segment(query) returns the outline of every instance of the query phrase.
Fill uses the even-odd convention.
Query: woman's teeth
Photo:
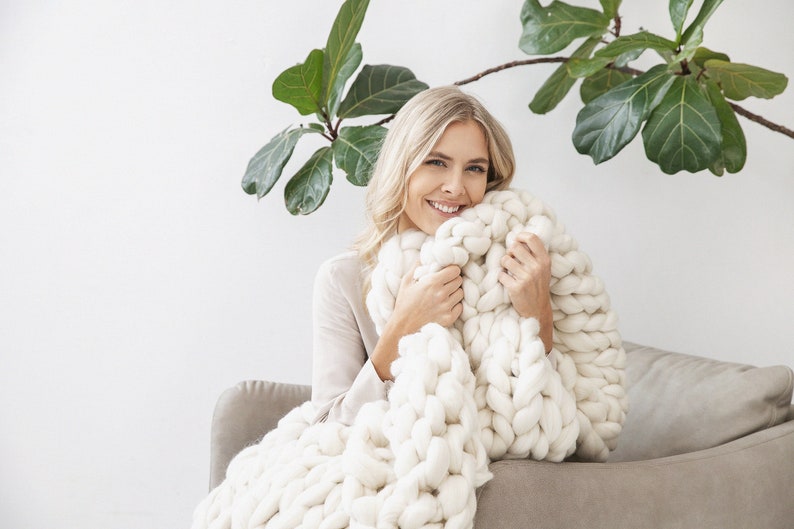
[[[429,201],[432,207],[441,211],[448,214],[457,212],[460,209],[461,205],[455,206],[446,206],[439,203],[433,201]]]

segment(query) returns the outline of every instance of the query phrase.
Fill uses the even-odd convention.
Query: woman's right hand
[[[463,296],[461,270],[457,265],[450,265],[438,271],[422,277],[418,281],[413,279],[416,265],[402,280],[395,302],[394,311],[385,326],[371,359],[381,379],[386,380],[392,378],[390,368],[391,364],[398,354],[397,345],[401,337],[417,332],[428,323],[437,323],[445,327],[451,326],[462,313],[462,302]]]
[[[446,327],[450,326],[455,322],[462,312],[461,302],[463,298],[461,268],[455,265],[450,265],[438,271],[422,277],[418,280],[412,279],[418,264],[403,278],[395,303],[395,307],[390,319],[403,331],[404,335],[411,334],[420,330],[425,324],[434,322]]]

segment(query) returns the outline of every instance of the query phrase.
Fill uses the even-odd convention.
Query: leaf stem
[[[622,21],[620,16],[618,15],[617,14],[614,18],[614,29],[612,33],[616,38],[620,36],[621,28]]]
[[[322,111],[322,116],[324,124],[328,133],[329,134],[323,133],[321,134],[332,142],[335,140],[338,135],[338,126],[341,119],[337,122],[337,129],[332,124],[329,116],[324,108]]]

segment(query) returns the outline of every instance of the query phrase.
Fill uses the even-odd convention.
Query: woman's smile
[[[433,208],[442,214],[450,216],[454,216],[464,206],[457,204],[459,205],[449,205],[444,203],[431,200],[427,200],[428,204]]]

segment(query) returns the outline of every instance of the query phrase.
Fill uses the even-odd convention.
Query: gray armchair
[[[794,525],[794,408],[791,404],[794,376],[790,367],[780,366],[758,368],[674,353],[627,343],[627,377],[630,410],[619,444],[607,463],[574,462],[550,463],[525,460],[497,461],[490,466],[494,478],[478,490],[477,528],[500,529],[604,528],[791,529]],[[226,467],[237,452],[260,439],[286,412],[310,398],[310,387],[261,381],[246,381],[226,390],[218,401],[212,423],[210,487],[216,487],[223,479]]]

